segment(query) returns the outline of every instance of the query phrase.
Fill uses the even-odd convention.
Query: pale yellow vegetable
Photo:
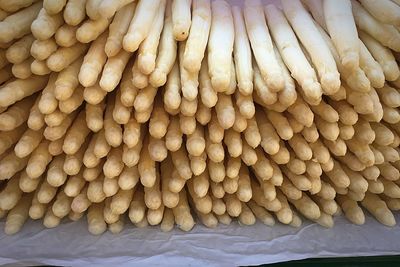
[[[81,25],[79,27],[76,32],[76,37],[79,42],[84,43],[88,43],[94,40],[100,36],[104,31],[106,31],[111,21],[111,19],[101,18],[97,20],[87,20]]]
[[[364,32],[360,31],[359,34],[360,38],[374,58],[380,65],[384,73],[386,80],[393,81],[397,79],[400,75],[400,71],[397,63],[390,49],[384,46],[368,34]]]
[[[8,83],[2,86],[0,90],[0,107],[7,107],[31,95],[44,88],[48,80],[48,76],[33,76],[25,80],[19,79],[15,80]]]
[[[123,40],[123,47],[126,51],[133,52],[137,50],[142,42],[147,36],[150,31],[153,21],[157,13],[158,9],[159,0],[150,0],[146,1],[139,1],[136,7],[134,16],[131,22],[127,32]]]
[[[199,81],[198,83],[198,72],[190,72],[185,69],[183,64],[185,47],[186,47],[186,42],[181,42],[179,45],[179,59],[181,87],[183,98],[187,100],[188,101],[193,101],[197,98]]]
[[[35,39],[32,35],[27,35],[22,38],[16,42],[11,45],[6,51],[5,56],[8,62],[15,64],[21,63],[28,58],[29,58],[30,54],[30,50],[33,43]]]
[[[359,2],[352,0],[352,9],[354,18],[359,30],[365,31],[367,33],[384,45],[398,52],[400,51],[400,33],[393,25],[385,24],[379,21],[372,16]]]
[[[269,5],[265,7],[265,11],[269,27],[271,29],[271,33],[278,48],[283,60],[293,76],[299,84],[307,97],[316,101],[320,100],[322,93],[321,86],[318,81],[315,71],[311,66],[304,54],[298,42],[296,37],[289,24],[285,18],[283,13],[273,5]]]
[[[116,12],[123,8],[126,8],[126,5],[130,4],[130,3],[135,1],[133,0],[117,0],[119,1],[111,0],[102,0],[100,5],[98,7],[99,10],[98,11],[101,16],[106,18],[110,18],[113,17]]]
[[[86,7],[81,9],[84,10],[86,9],[86,13],[89,18],[93,20],[99,19],[101,17],[99,11],[99,7],[102,1],[103,0],[84,0],[82,4]]]
[[[193,73],[198,73],[201,67],[201,63],[205,54],[205,52],[209,36],[211,25],[211,7],[210,0],[193,0],[192,20],[191,25],[189,22],[190,29],[189,34],[187,38],[186,45],[183,57],[183,64],[186,70]],[[175,17],[174,19],[174,12],[172,15],[174,27],[173,29],[175,38],[178,40],[182,39],[184,35],[179,30],[179,28],[184,28],[181,26],[177,22],[177,16],[183,16],[182,14],[178,15],[175,12]],[[175,0],[173,6],[178,4],[179,0]],[[190,10],[190,1],[182,1],[185,2],[189,2],[189,12]],[[186,26],[188,21],[186,18]]]
[[[326,30],[327,30],[327,27],[325,21],[323,6],[323,1],[321,0],[301,0],[304,5],[305,5],[312,15],[314,19],[320,26]]]
[[[12,130],[16,128],[25,122],[28,118],[31,107],[34,105],[36,99],[34,95],[33,96],[27,97],[22,100],[17,102],[2,113],[0,113],[0,130],[3,131],[8,131]]]
[[[128,63],[131,53],[121,50],[116,56],[109,58],[104,66],[101,77],[99,83],[100,87],[107,92],[113,91],[117,86],[121,80],[124,69]]]
[[[58,72],[64,69],[68,66],[78,58],[84,54],[88,48],[88,44],[77,43],[76,44],[70,47],[62,47],[58,49],[52,55],[47,58],[46,63],[49,68],[50,69],[55,72]]]
[[[23,197],[13,209],[8,213],[5,225],[5,230],[4,230],[6,234],[11,235],[16,233],[20,230],[27,219],[28,219],[30,204],[32,200],[33,194],[25,194]]]
[[[6,43],[30,33],[31,29],[31,24],[36,18],[39,12],[42,7],[42,2],[38,2],[9,16],[7,16],[4,20],[0,22],[0,43]]]
[[[67,2],[67,0],[44,0],[43,3],[43,7],[47,12],[49,14],[55,14],[61,12]]]
[[[253,80],[252,57],[251,50],[249,41],[241,8],[235,6],[231,8],[234,21],[235,34],[234,47],[234,59],[235,63],[236,75],[238,82],[238,88],[241,93],[245,95],[251,94],[253,90]]]
[[[79,81],[83,86],[88,87],[92,86],[96,83],[105,63],[106,63],[107,57],[105,52],[106,38],[111,38],[107,36],[107,32],[105,32],[96,39],[91,45],[87,53],[84,58],[83,62],[80,67],[79,76]]]
[[[283,10],[293,29],[309,54],[315,67],[316,67],[320,80],[323,91],[328,94],[332,94],[338,91],[340,87],[340,77],[333,57],[327,46],[321,36],[311,17],[304,8],[299,0],[290,1],[286,0],[282,0]]]
[[[74,93],[76,89],[79,89],[79,82],[78,78],[79,68],[80,68],[82,63],[82,59],[78,59],[70,65],[59,73],[55,82],[54,95],[55,98],[60,101],[64,101],[70,98]]]
[[[122,44],[123,38],[127,31],[130,23],[134,15],[136,6],[136,1],[125,6],[117,11],[109,27],[109,32],[105,46],[104,50],[107,56],[110,57],[115,56],[122,48]]]
[[[357,31],[351,8],[351,0],[334,1],[332,0],[327,0],[323,2],[324,13],[326,25],[330,36],[340,56],[341,62],[346,69],[353,70],[357,68],[359,64],[359,51]]]
[[[218,92],[226,92],[230,83],[231,75],[230,70],[231,66],[234,38],[234,27],[232,13],[229,4],[223,0],[212,1],[212,21],[208,45],[208,62],[209,72],[211,79],[211,83],[214,89]]]
[[[371,0],[362,0],[361,3],[367,11],[380,21],[387,24],[391,24],[395,26],[399,26],[400,24],[400,16],[399,18],[400,9],[399,5],[395,3],[392,2],[394,1],[387,0],[379,1],[379,2]]]
[[[138,52],[138,68],[143,74],[148,75],[153,72],[155,68],[156,60],[157,50],[159,43],[160,35],[163,27],[164,21],[164,16],[166,5],[166,0],[161,0],[159,5],[158,10],[155,16],[151,30],[148,34],[145,40],[140,44]]]
[[[372,86],[375,88],[380,88],[384,85],[385,79],[384,73],[382,68],[378,62],[374,59],[370,52],[365,45],[360,39],[359,42],[360,64],[360,68],[363,70],[370,81]]]
[[[62,25],[64,21],[61,13],[53,15],[48,14],[46,10],[42,8],[39,13],[36,19],[32,22],[31,29],[33,35],[36,39],[41,40],[46,40],[52,37],[60,26]]]
[[[172,0],[172,14],[173,30],[174,36],[177,41],[184,41],[188,37],[190,26],[191,28],[191,6],[192,0]]]
[[[268,27],[265,18],[262,5],[260,0],[248,0],[244,2],[244,8],[243,10],[245,21],[247,31],[255,59],[260,70],[260,72],[265,82],[272,92],[277,92],[282,90],[284,86],[284,80],[281,68],[276,59],[273,47],[272,40],[270,36]]]
[[[165,84],[167,80],[167,76],[170,72],[174,65],[177,54],[177,43],[173,36],[171,12],[171,1],[167,1],[166,9],[165,14],[163,32],[162,30],[159,46],[158,53],[154,70],[149,77],[149,81],[152,86],[157,87],[161,86]]]
[[[35,40],[32,44],[30,51],[30,54],[36,59],[41,61],[47,59],[51,54],[57,50],[58,46],[53,38],[52,39],[44,40],[43,41]]]
[[[85,10],[85,5],[87,1],[88,0],[68,0],[68,1],[65,7],[63,15],[66,23],[72,26],[76,26],[82,22],[85,18],[86,17]]]
[[[38,1],[39,0],[17,0],[13,1],[1,0],[0,3],[0,8],[8,12],[14,13],[14,12],[19,10],[23,8],[31,6],[32,4]]]

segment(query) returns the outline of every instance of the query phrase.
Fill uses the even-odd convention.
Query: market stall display
[[[334,226],[333,216],[343,215],[354,224],[364,224],[364,212],[368,212],[384,225],[395,226],[394,212],[400,209],[400,112],[400,72],[397,61],[400,57],[400,5],[388,0],[377,6],[374,1],[282,0],[281,6],[265,5],[257,0],[246,0],[238,7],[223,0],[139,0],[36,1],[22,0],[17,2],[0,0],[0,129],[0,215],[6,218],[5,233],[17,233],[28,219],[42,220],[45,227],[56,228],[66,216],[72,220],[87,219],[89,233],[120,232],[127,222],[136,226],[159,225],[162,231],[171,231],[175,224],[183,231],[191,230],[197,220],[209,228],[237,219],[242,225],[253,225],[257,219],[268,225],[278,222],[296,227],[300,226],[304,218],[326,227]]]

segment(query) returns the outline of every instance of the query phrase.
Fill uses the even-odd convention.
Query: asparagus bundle
[[[183,231],[190,231],[197,221],[209,227],[230,223],[236,217],[240,224],[251,225],[259,220],[270,227],[277,222],[299,228],[304,218],[326,227],[334,227],[333,217],[342,214],[352,223],[364,224],[366,211],[388,227],[396,224],[393,212],[400,209],[400,71],[397,62],[400,58],[399,6],[390,0],[376,1],[282,0],[282,10],[273,5],[263,6],[260,0],[245,0],[242,6],[232,6],[225,0],[153,0],[21,1],[0,1],[0,216],[6,218],[5,233],[17,233],[28,218],[42,220],[45,227],[56,227],[65,216],[74,221],[86,216],[89,233],[100,234],[108,229],[113,233],[119,233],[129,221],[136,226],[159,225],[162,231],[171,231],[176,224]]]

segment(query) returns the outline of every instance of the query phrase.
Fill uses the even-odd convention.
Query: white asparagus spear
[[[142,42],[147,36],[152,26],[152,23],[156,15],[158,10],[159,0],[148,0],[144,1],[139,1],[136,7],[135,14],[131,22],[126,35],[124,36],[123,43],[123,47],[127,52],[133,52],[137,50],[139,46]]]
[[[381,88],[384,86],[385,80],[385,76],[382,68],[378,62],[374,59],[370,52],[365,45],[361,40],[357,40],[359,41],[360,63],[360,68],[363,70],[370,81],[371,85],[375,88]]]
[[[283,60],[293,76],[300,85],[306,96],[310,99],[317,101],[321,99],[322,90],[317,78],[315,71],[308,61],[301,48],[293,31],[285,18],[283,13],[273,5],[269,5],[265,7],[265,11],[269,27],[270,27],[272,35],[281,55]]]
[[[254,55],[262,76],[267,85],[271,90],[273,92],[277,92],[282,90],[284,86],[284,80],[282,71],[276,59],[271,38],[269,32],[260,0],[246,0],[244,3],[244,7],[243,12],[248,35]]]
[[[359,55],[358,36],[354,18],[352,14],[351,1],[349,0],[324,0],[323,4],[325,19],[329,34],[333,42],[340,57],[340,59],[344,67],[349,70],[355,70],[359,65]]]
[[[134,2],[134,0],[116,0],[118,1],[112,0],[102,0],[100,5],[98,7],[98,11],[101,16],[105,18],[109,18],[113,17],[116,12],[122,8],[125,8],[125,6],[132,2]]]
[[[123,38],[127,31],[131,21],[134,15],[136,6],[136,2],[134,2],[125,6],[116,13],[114,18],[112,22],[109,27],[109,34],[105,46],[105,52],[109,58],[110,57],[117,55],[121,48],[122,48],[122,44]]]
[[[359,34],[360,38],[375,59],[381,66],[385,76],[385,79],[389,81],[393,81],[397,79],[400,75],[400,71],[399,67],[391,50],[383,45],[371,36],[364,32],[360,31]]]
[[[166,0],[161,0],[159,5],[158,10],[153,21],[151,30],[146,38],[139,47],[138,53],[138,67],[140,71],[144,74],[148,75],[155,69],[157,50],[159,43],[161,33],[164,23],[164,17],[166,4]]]
[[[200,71],[202,61],[205,54],[211,26],[211,7],[210,0],[193,0],[193,9],[192,13],[193,15],[190,32],[188,36],[184,53],[183,64],[185,68],[190,72],[196,73]],[[174,25],[174,31],[175,29],[175,23]]]
[[[172,23],[171,6],[170,1],[168,1],[166,7],[163,30],[161,35],[156,63],[155,69],[154,70],[149,77],[149,83],[155,87],[159,87],[165,84],[167,80],[167,76],[171,70],[175,62],[177,54],[177,43],[173,36]]]
[[[325,21],[323,6],[323,0],[302,0],[302,3],[305,5],[312,15],[314,19],[323,29],[327,30],[327,27]]]
[[[377,19],[382,22],[386,24],[391,24],[396,26],[400,26],[400,6],[392,1],[388,0],[382,0],[378,1],[374,0],[360,0],[360,2],[365,9]]]
[[[352,0],[352,9],[354,18],[359,30],[365,31],[367,33],[384,45],[400,53],[400,32],[392,25],[382,23],[374,18],[368,11],[363,8],[359,2]]]
[[[224,0],[217,0],[212,2],[212,21],[210,35],[208,45],[208,63],[212,86],[218,92],[225,92],[229,87],[231,79],[231,66],[234,38],[234,31],[233,18],[231,12],[230,5]]]
[[[174,36],[177,41],[184,41],[188,37],[190,26],[191,28],[191,8],[190,10],[192,0],[172,0],[172,14],[173,30]]]
[[[370,82],[363,71],[357,66],[354,71],[347,71],[342,64],[340,60],[339,55],[335,48],[333,43],[326,32],[318,25],[316,25],[320,33],[326,44],[329,48],[336,62],[337,67],[342,77],[346,82],[350,88],[356,91],[361,92],[370,92]]]
[[[253,78],[252,59],[252,55],[249,41],[248,37],[241,8],[236,6],[232,7],[232,11],[234,22],[235,33],[234,48],[234,57],[236,74],[238,86],[239,91],[244,95],[250,95],[253,91]]]
[[[323,91],[329,95],[333,94],[340,89],[340,76],[334,59],[328,47],[321,36],[309,13],[305,9],[299,0],[282,0],[283,10],[292,27],[309,54],[318,73]]]

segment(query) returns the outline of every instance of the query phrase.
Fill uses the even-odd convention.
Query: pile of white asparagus
[[[354,224],[364,224],[366,211],[384,225],[395,226],[393,211],[400,210],[400,71],[396,60],[400,60],[400,0],[281,0],[280,5],[264,5],[258,0],[245,0],[241,6],[234,6],[223,0],[0,0],[0,217],[5,217],[5,233],[17,233],[28,219],[41,220],[46,228],[57,227],[64,217],[74,221],[86,216],[90,233],[99,235],[108,229],[114,233],[119,233],[127,222],[136,226],[159,225],[162,231],[170,231],[175,225],[185,232],[191,230],[197,221],[210,228],[236,219],[243,225],[253,225],[257,219],[271,227],[276,221],[299,228],[304,218],[326,227],[334,226],[333,217],[341,214]]]

